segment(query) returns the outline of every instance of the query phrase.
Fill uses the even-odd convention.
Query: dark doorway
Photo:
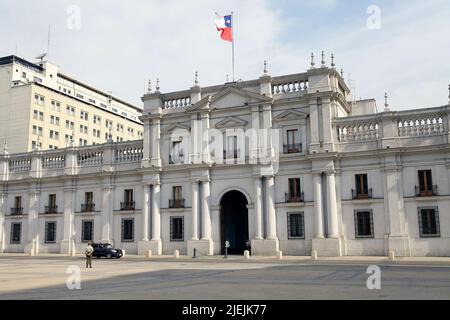
[[[223,196],[220,203],[221,209],[221,244],[222,254],[225,254],[225,241],[229,242],[230,246],[228,249],[228,254],[242,254],[247,248],[247,241],[249,240],[248,223],[248,210],[247,205],[248,203],[245,195],[238,191],[230,191]]]

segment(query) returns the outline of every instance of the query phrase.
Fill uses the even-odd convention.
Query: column
[[[38,254],[39,250],[39,245],[38,222],[39,198],[39,190],[35,190],[29,193],[28,221],[28,235],[27,242],[25,250],[25,253],[34,254]]]
[[[70,187],[64,189],[63,198],[64,207],[63,218],[63,239],[61,243],[60,252],[62,254],[75,254],[75,242],[73,237],[74,233],[74,217],[76,198],[75,199],[76,194],[76,190]]]
[[[328,212],[329,220],[328,218],[329,236],[331,238],[339,238],[338,229],[337,204],[336,201],[336,191],[335,178],[334,173],[328,173],[326,179],[327,183],[328,199],[327,204]]]
[[[314,210],[315,220],[314,218],[315,224],[315,238],[320,238],[320,239],[324,238],[323,231],[323,220],[322,197],[322,181],[321,174],[315,174],[314,177]]]
[[[202,151],[201,149],[203,163],[210,163],[211,160],[209,148],[209,140],[210,142],[209,135],[209,130],[210,124],[209,117],[209,113],[206,113],[202,115],[202,131],[201,142],[200,146],[202,146]]]
[[[276,231],[276,224],[275,201],[275,196],[274,177],[269,175],[266,179],[266,197],[267,219],[267,235],[266,239],[271,240],[277,240]]]
[[[210,181],[208,180],[202,182],[202,187],[203,193],[201,201],[202,201],[202,240],[210,240],[211,238],[211,226],[210,205]]]
[[[103,187],[102,194],[102,242],[107,243],[111,243],[112,237],[112,226],[111,228],[112,222],[112,199],[113,187],[109,185]]]
[[[142,200],[143,201],[142,206],[142,237],[142,241],[149,241],[149,225],[150,203],[150,186],[146,184],[145,183],[142,187],[143,190],[142,195],[143,195]]]
[[[161,239],[161,227],[160,206],[160,196],[161,198],[160,189],[160,184],[153,184],[152,208],[152,241],[160,241]]]
[[[191,220],[191,240],[198,240],[198,188],[198,182],[194,181],[196,182],[192,182],[191,191],[191,205],[192,209]]]
[[[5,244],[4,237],[5,239],[5,233],[4,220],[6,215],[7,205],[7,194],[4,193],[0,193],[0,254],[3,253]]]
[[[160,140],[161,132],[160,125],[161,119],[159,118],[154,118],[153,117],[151,131],[152,129],[152,157],[151,161],[153,166],[161,166],[160,147]]]
[[[251,118],[252,126],[251,144],[250,147],[250,160],[254,161],[250,163],[257,163],[259,146],[259,130],[260,126],[259,121],[259,105],[257,106],[252,106],[252,120]]]
[[[262,186],[261,177],[259,176],[254,178],[255,201],[254,205],[255,215],[255,239],[259,240],[263,240],[262,231]]]

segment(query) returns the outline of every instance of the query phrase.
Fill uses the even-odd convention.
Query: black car
[[[102,258],[100,257],[105,257],[109,259],[114,258],[120,259],[123,255],[123,253],[121,249],[117,249],[113,248],[111,244],[105,243],[95,243],[91,246],[94,248],[93,257]]]

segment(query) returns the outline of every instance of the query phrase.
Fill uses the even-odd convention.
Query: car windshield
[[[112,247],[113,246],[109,244],[105,244],[104,247],[107,249],[111,249]]]

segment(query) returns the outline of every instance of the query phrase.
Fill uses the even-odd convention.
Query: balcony
[[[223,153],[223,158],[226,159],[236,159],[238,158],[239,150],[237,149],[233,149],[235,150],[224,150]]]
[[[50,205],[52,206],[45,206],[45,214],[55,214],[59,211],[56,210],[58,210],[58,206],[54,205]]]
[[[184,162],[184,154],[181,153],[177,155],[169,155],[169,164],[183,164]]]
[[[415,193],[416,197],[424,197],[437,196],[438,194],[438,187],[439,186],[435,185],[430,186],[430,185],[425,186],[421,185],[423,186],[415,186]]]
[[[352,200],[357,200],[370,199],[373,197],[372,188],[370,188],[367,193],[359,192],[358,191],[353,189],[351,190],[352,194]]]
[[[121,202],[120,205],[120,210],[122,211],[126,211],[135,210],[135,202],[133,201],[127,201],[125,202]]]
[[[185,208],[185,199],[169,199],[169,208]]]
[[[23,215],[23,208],[19,208],[15,207],[17,208],[11,208],[11,215]]]
[[[95,212],[95,204],[91,203],[86,203],[88,204],[82,204],[81,207],[81,212],[87,213],[88,212]]]
[[[302,151],[302,144],[300,143],[296,144],[285,144],[283,147],[283,153],[286,154],[297,153],[301,153]]]
[[[304,193],[302,192],[300,193],[285,193],[285,199],[286,203],[299,203],[304,202]]]

